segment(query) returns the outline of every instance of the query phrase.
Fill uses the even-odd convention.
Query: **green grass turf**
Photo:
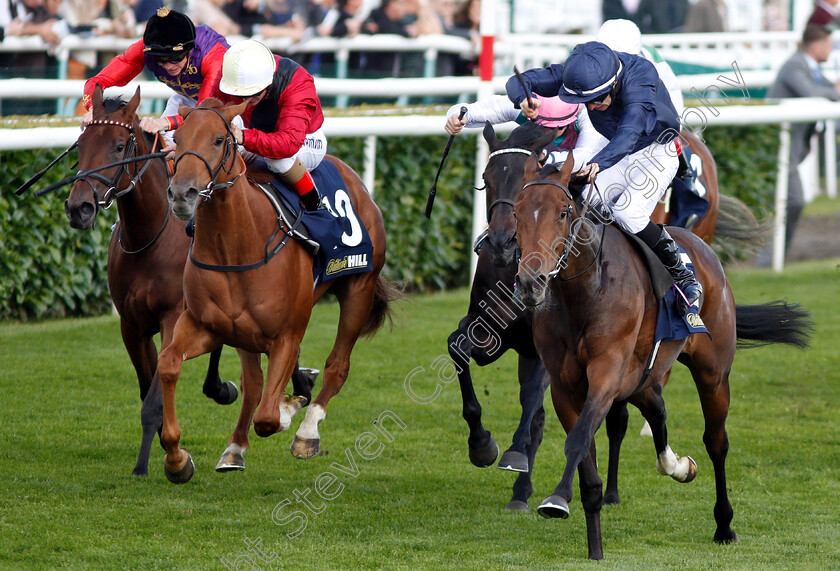
[[[155,440],[148,479],[131,477],[140,438],[138,389],[113,316],[0,326],[0,426],[6,455],[0,465],[0,569],[226,569],[250,569],[246,555],[261,569],[418,569],[578,569],[596,566],[586,560],[585,526],[576,486],[569,520],[545,520],[534,513],[505,513],[514,475],[494,468],[478,469],[469,464],[458,383],[444,384],[434,401],[420,405],[409,397],[403,385],[410,374],[416,395],[432,395],[436,382],[436,358],[446,354],[446,339],[467,308],[467,290],[411,297],[398,314],[396,327],[356,346],[349,380],[330,405],[321,428],[323,454],[306,462],[292,458],[288,449],[301,417],[294,419],[291,431],[263,439],[253,435],[245,472],[218,474],[213,469],[233,427],[239,406],[219,407],[200,394],[206,357],[186,363],[177,393],[183,445],[195,459],[196,475],[186,486],[171,485],[162,474],[163,451]],[[732,403],[728,425],[731,447],[727,467],[738,543],[724,546],[713,543],[714,476],[702,443],[703,421],[695,389],[686,371],[679,366],[665,390],[670,444],[679,455],[691,455],[699,465],[699,476],[686,486],[656,473],[652,440],[637,435],[643,421],[632,406],[630,428],[623,450],[620,483],[622,503],[602,510],[605,558],[599,569],[837,569],[840,553],[838,462],[840,458],[840,385],[838,381],[840,328],[836,315],[840,259],[789,265],[780,276],[768,270],[733,270],[729,275],[738,303],[760,303],[781,297],[804,304],[817,322],[812,348],[805,352],[781,346],[738,352],[731,377]],[[474,372],[485,423],[504,450],[509,443],[519,414],[514,355]],[[547,397],[548,419],[544,443],[537,458],[532,508],[554,489],[563,468],[563,433]],[[333,340],[337,305],[317,305],[302,349],[302,363],[320,368]],[[404,422],[404,431],[387,420],[393,438],[375,459],[365,460],[354,450],[354,443],[386,409]],[[327,471],[337,475],[341,493],[329,502],[308,494],[319,515],[293,501]],[[223,377],[236,380],[239,362],[228,348],[222,358]],[[287,537],[302,520],[289,518],[296,508],[308,513],[308,523],[296,538]],[[346,475],[331,465],[348,466],[348,449],[356,462],[357,476]],[[249,552],[245,540],[259,541],[265,560]],[[597,437],[604,473],[606,440],[601,430]]]

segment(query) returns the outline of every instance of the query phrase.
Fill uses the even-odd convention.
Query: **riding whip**
[[[20,196],[34,184],[38,181],[61,159],[78,146],[78,140],[75,142],[43,169],[37,173],[15,191],[16,195]]]
[[[450,137],[446,144],[432,187],[431,187],[425,211],[425,215],[427,219],[430,219],[436,193],[438,180],[442,170],[444,163],[452,145],[455,135],[450,135]],[[467,112],[466,106],[462,106],[458,117],[461,121]]]
[[[514,64],[513,69],[514,73],[519,83],[522,88],[528,103],[528,106],[533,110],[533,105],[532,100],[530,96],[530,91],[527,87],[521,74],[517,67]]]

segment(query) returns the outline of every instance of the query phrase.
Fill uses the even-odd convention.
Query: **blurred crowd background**
[[[393,34],[410,39],[426,35],[452,35],[470,40],[473,50],[462,54],[442,53],[437,60],[436,76],[476,75],[481,0],[0,0],[0,34],[5,38],[16,36],[39,36],[49,47],[42,51],[0,51],[0,77],[57,78],[57,62],[50,49],[68,36],[90,37],[111,35],[123,38],[140,38],[148,18],[164,5],[188,14],[197,25],[206,24],[227,37],[287,38],[289,42],[303,42],[318,37],[351,38],[359,35]],[[498,0],[497,33],[594,33],[605,19],[624,18],[636,22],[643,34],[694,32],[759,31],[799,30],[796,15],[826,7],[834,19],[838,0],[590,0],[581,3],[565,0]],[[423,77],[423,52],[410,53],[351,51],[347,77]],[[97,73],[117,52],[72,50],[63,74],[68,79],[85,79]],[[293,55],[315,76],[334,77],[336,66],[335,52]],[[12,111],[4,104],[3,115]]]

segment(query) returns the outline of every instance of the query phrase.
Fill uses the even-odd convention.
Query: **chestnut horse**
[[[581,500],[585,512],[589,558],[603,559],[600,523],[602,488],[595,461],[593,436],[614,403],[627,400],[638,407],[651,426],[659,471],[685,483],[695,478],[696,464],[689,458],[678,458],[668,444],[665,423],[666,415],[659,382],[677,360],[689,368],[697,387],[705,420],[704,443],[713,464],[716,482],[715,542],[726,543],[738,539],[730,525],[734,513],[728,498],[725,461],[729,447],[725,426],[730,396],[728,380],[738,340],[748,340],[759,343],[787,343],[803,347],[808,343],[807,313],[779,302],[755,306],[736,306],[721,264],[707,243],[683,229],[669,228],[670,233],[690,257],[703,288],[699,314],[710,334],[698,333],[681,340],[654,342],[657,306],[647,268],[630,240],[613,225],[604,225],[582,215],[580,188],[575,196],[569,189],[572,166],[569,160],[559,172],[555,164],[540,170],[534,157],[525,168],[525,184],[515,203],[516,239],[521,252],[516,285],[524,303],[533,309],[533,337],[539,354],[549,374],[553,406],[567,434],[565,446],[566,464],[560,484],[537,509],[545,517],[568,518],[575,470],[579,472]]]
[[[109,291],[119,316],[122,339],[137,375],[143,405],[141,415],[143,434],[139,456],[132,474],[147,475],[150,449],[155,434],[162,426],[162,400],[159,380],[155,376],[158,355],[153,336],[160,332],[162,347],[169,343],[177,318],[183,310],[182,275],[187,256],[189,240],[184,231],[184,223],[171,217],[165,193],[169,180],[165,162],[158,158],[112,167],[92,174],[88,171],[126,159],[151,154],[152,144],[140,128],[136,110],[140,101],[139,88],[128,103],[117,99],[103,99],[102,88],[97,86],[92,97],[93,121],[80,136],[78,142],[80,172],[65,204],[65,211],[71,227],[82,230],[92,228],[99,210],[116,202],[119,219],[110,239],[107,269]],[[203,392],[221,404],[231,404],[239,393],[232,382],[221,383],[218,373],[220,347],[211,357]]]
[[[389,303],[400,294],[380,273],[385,261],[385,233],[382,215],[353,169],[334,157],[327,156],[340,173],[359,219],[366,227],[373,245],[372,271],[341,277],[313,286],[313,259],[297,241],[290,240],[267,262],[247,271],[211,271],[189,263],[184,274],[186,308],[177,321],[173,341],[159,355],[158,370],[163,383],[164,417],[161,438],[166,450],[165,473],[172,483],[187,482],[195,470],[189,453],[179,447],[180,431],[176,415],[175,390],[182,362],[213,350],[224,344],[238,348],[243,368],[243,400],[238,424],[227,453],[240,456],[248,446],[248,432],[252,419],[256,434],[264,437],[288,428],[301,403],[284,393],[315,301],[329,290],[339,298],[340,314],[335,344],[325,364],[323,388],[310,405],[291,446],[293,456],[309,459],[319,453],[319,425],[324,419],[327,402],[341,389],[349,370],[351,352],[359,336],[375,334],[389,314]],[[278,219],[267,197],[245,176],[246,166],[230,132],[230,120],[244,110],[245,105],[224,106],[216,99],[207,99],[196,109],[180,108],[185,120],[176,133],[177,149],[174,174],[170,183],[169,200],[175,216],[185,219],[195,216],[194,256],[204,264],[243,266],[265,258],[268,241],[275,247],[285,233],[278,228]],[[261,353],[268,353],[268,368],[265,392],[260,364]]]

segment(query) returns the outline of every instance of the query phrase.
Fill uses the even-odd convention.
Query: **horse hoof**
[[[494,463],[498,457],[499,451],[498,446],[494,439],[490,436],[488,443],[481,447],[477,448],[469,448],[469,456],[471,463],[480,468],[488,467]]]
[[[235,383],[229,381],[220,383],[218,393],[210,395],[205,392],[206,396],[213,399],[217,404],[224,405],[228,405],[234,403],[237,399],[239,395],[239,390]]]
[[[143,464],[137,463],[132,472],[132,476],[136,476],[143,477],[148,476],[148,464]]]
[[[616,505],[620,504],[620,499],[617,493],[608,493],[610,492],[604,494],[603,498],[604,504],[611,505]]]
[[[723,544],[733,543],[738,541],[738,538],[734,531],[730,528],[723,531],[717,530],[714,536],[714,540],[716,543]]]
[[[553,518],[568,519],[570,512],[568,503],[564,498],[557,495],[551,495],[545,499],[537,509],[539,515],[546,518]]]
[[[519,451],[507,450],[502,456],[497,467],[500,469],[510,471],[527,473],[529,470],[529,465],[527,456]]]
[[[183,468],[177,471],[170,471],[165,464],[164,469],[166,477],[171,483],[178,484],[183,484],[189,481],[194,474],[195,468],[191,455],[185,451],[183,452],[187,454],[187,460]]]
[[[293,456],[300,459],[309,459],[315,456],[319,453],[319,447],[320,439],[317,438],[313,439],[303,439],[297,436],[296,435],[290,449]]]
[[[505,509],[511,511],[529,511],[530,508],[526,502],[519,500],[512,500],[506,505]]]
[[[238,445],[232,444],[224,451],[215,469],[218,472],[225,472],[245,469],[244,450],[240,447]]]
[[[685,457],[689,462],[688,471],[686,477],[682,481],[682,483],[688,483],[692,481],[696,478],[698,470],[696,462],[689,456]]]

